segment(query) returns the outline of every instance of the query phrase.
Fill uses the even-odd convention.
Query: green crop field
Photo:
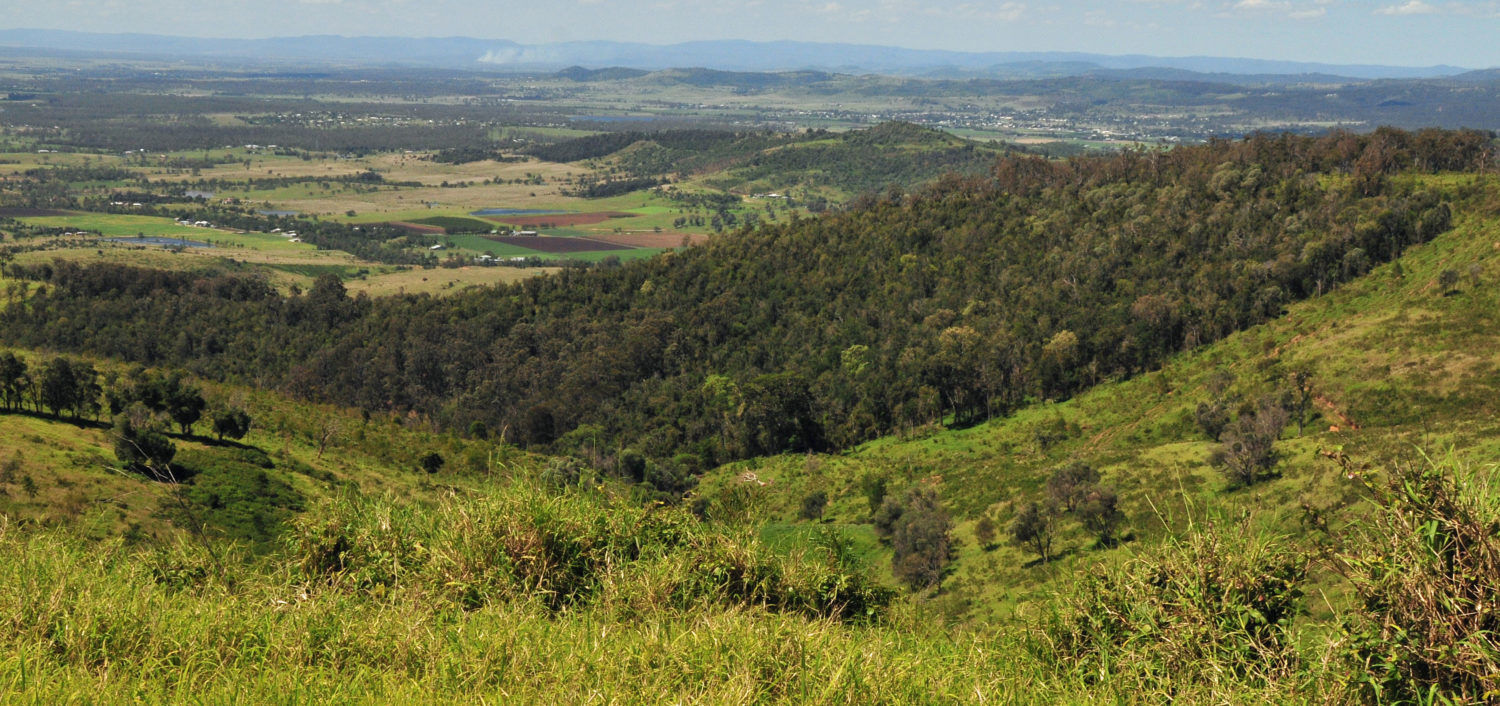
[[[410,221],[420,225],[428,225],[442,228],[450,234],[467,233],[487,233],[493,230],[498,226],[490,222],[472,218],[453,216],[431,216]]]
[[[220,235],[218,231],[178,224],[169,218],[127,215],[81,213],[76,215],[20,218],[22,222],[43,227],[75,229],[102,234],[107,237],[123,237],[137,235],[171,237],[200,241],[205,237]]]

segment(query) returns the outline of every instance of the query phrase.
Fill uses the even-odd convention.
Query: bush
[[[1500,593],[1500,490],[1492,479],[1493,467],[1478,474],[1454,462],[1394,467],[1385,478],[1377,478],[1337,450],[1327,454],[1340,462],[1349,476],[1361,479],[1371,491],[1377,512],[1349,534],[1335,564],[1352,585],[1360,604],[1359,615],[1350,624],[1346,655],[1358,677],[1354,685],[1370,700],[1428,702],[1436,693],[1456,703],[1492,702],[1500,692],[1500,613],[1495,602]]]
[[[1111,673],[1111,679],[1137,678],[1147,684],[1219,683],[1226,679],[1262,683],[1292,674],[1300,665],[1287,628],[1300,607],[1308,561],[1303,552],[1284,538],[1259,537],[1242,525],[1225,531],[1211,526],[1118,567],[1095,569],[1057,599],[1039,625],[1042,655],[1054,661],[1058,668],[1085,674]]]
[[[803,498],[801,507],[799,513],[799,517],[805,520],[817,520],[821,518],[827,505],[828,497],[825,491],[818,490],[810,493]]]
[[[914,590],[923,590],[937,587],[948,570],[948,566],[957,553],[950,534],[952,523],[946,511],[941,505],[935,487],[923,484],[908,491],[902,503],[904,509],[893,522],[891,531],[893,554],[892,564],[894,575]]]
[[[581,493],[552,494],[518,487],[479,493],[422,510],[359,498],[344,499],[296,519],[288,541],[294,573],[330,589],[375,595],[406,592],[411,599],[448,601],[472,610],[496,602],[532,602],[552,612],[602,602],[622,603],[634,610],[688,606],[703,603],[763,607],[770,610],[849,621],[876,620],[895,595],[863,574],[831,561],[782,559],[756,542],[702,525],[685,508],[665,506],[646,508]]]

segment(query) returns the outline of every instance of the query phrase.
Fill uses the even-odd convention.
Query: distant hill
[[[121,54],[249,59],[271,62],[351,62],[378,65],[417,65],[459,68],[527,71],[614,67],[651,70],[679,67],[700,67],[728,71],[777,71],[809,69],[847,73],[865,73],[1033,78],[1088,73],[1099,70],[1155,68],[1212,74],[1296,75],[1321,74],[1358,79],[1444,77],[1463,73],[1466,69],[1452,66],[1408,67],[1376,65],[1346,65],[1220,57],[1160,57],[1141,55],[1116,56],[1074,52],[963,52],[866,45],[805,42],[702,41],[663,45],[602,41],[583,41],[530,45],[499,39],[306,36],[259,39],[236,39],[135,34],[104,34],[50,30],[0,29],[0,46],[101,55]]]
[[[898,185],[906,188],[931,182],[948,173],[975,175],[986,173],[1011,148],[966,140],[941,131],[901,122],[890,122],[869,129],[838,133],[818,131],[788,133],[693,130],[606,133],[535,148],[533,154],[549,161],[609,160],[618,172],[630,178],[678,176],[699,179],[715,189],[744,194],[797,190],[807,196],[837,200]],[[782,74],[726,74],[741,77],[776,77]]]

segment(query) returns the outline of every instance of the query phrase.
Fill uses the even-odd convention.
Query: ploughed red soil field
[[[700,244],[708,240],[708,236],[703,234],[693,234],[668,232],[658,233],[651,232],[647,233],[603,233],[591,236],[592,239],[614,244],[630,247],[645,248],[674,248],[682,245],[685,237],[690,244]]]
[[[545,227],[559,228],[600,223],[610,219],[630,217],[634,214],[612,211],[610,212],[582,213],[567,213],[544,215],[532,215],[490,216],[485,218],[494,222],[513,226],[520,229],[537,229]]]
[[[489,235],[484,238],[502,244],[513,245],[549,254],[560,253],[590,252],[632,249],[628,246],[606,242],[590,238],[537,236],[499,236]]]
[[[74,215],[76,214],[73,212],[51,209],[25,208],[16,207],[18,208],[0,208],[0,217],[14,218],[35,217],[56,217]]]

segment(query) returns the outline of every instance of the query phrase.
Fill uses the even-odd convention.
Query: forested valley
[[[349,297],[336,276],[323,277],[306,293],[283,295],[243,275],[216,270],[160,277],[121,265],[10,266],[5,274],[42,285],[25,298],[12,297],[0,317],[0,340],[9,345],[101,355],[147,365],[180,367],[204,378],[276,388],[304,398],[429,419],[437,426],[467,434],[496,436],[535,449],[594,454],[610,467],[626,448],[654,460],[663,493],[682,490],[693,472],[729,460],[789,451],[837,449],[919,424],[970,425],[1036,400],[1063,399],[1100,382],[1138,376],[1174,354],[1275,317],[1288,303],[1330,290],[1450,228],[1451,207],[1407,173],[1482,170],[1493,160],[1488,137],[1480,133],[1381,129],[1371,134],[1265,135],[1166,150],[1139,149],[1060,162],[1025,156],[1005,156],[983,177],[951,177],[926,190],[868,195],[840,214],[749,228],[673,254],[617,267],[582,270],[439,298],[427,296]]]

